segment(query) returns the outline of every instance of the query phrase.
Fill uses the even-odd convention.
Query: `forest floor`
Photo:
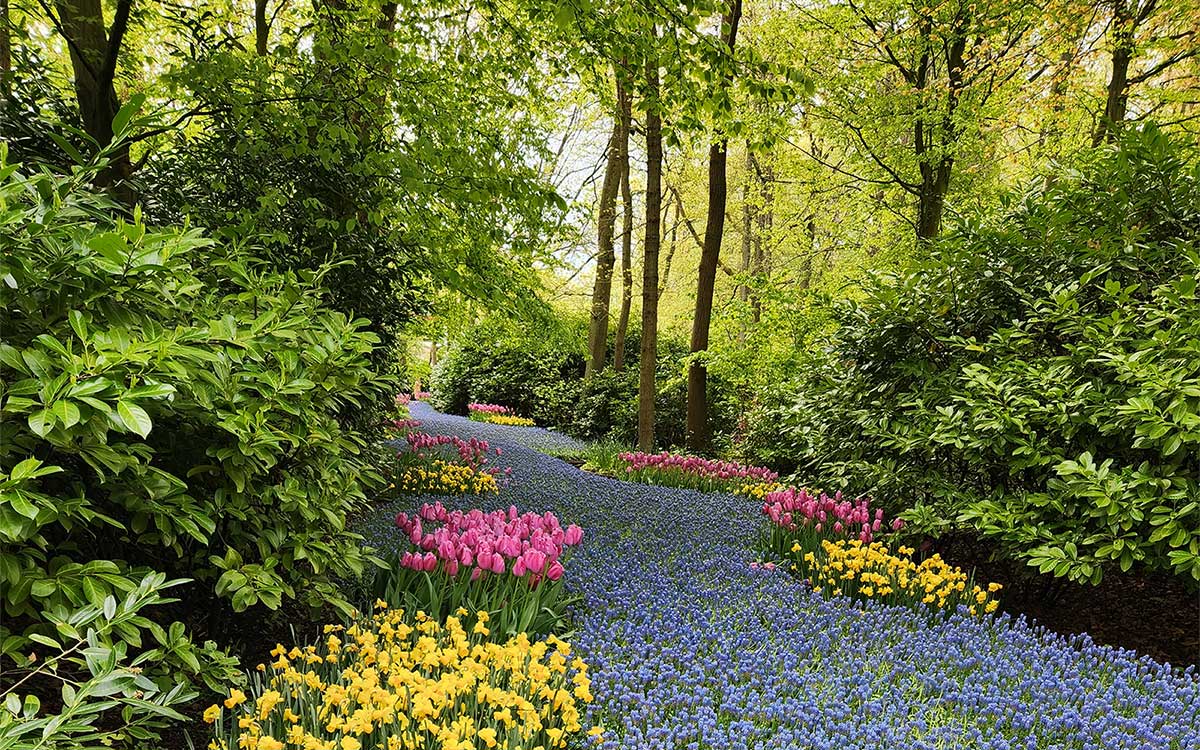
[[[1014,615],[1023,615],[1060,634],[1086,633],[1098,643],[1132,650],[1178,666],[1200,665],[1200,595],[1179,579],[1168,574],[1108,573],[1098,586],[1081,585],[1039,574],[1024,563],[998,558],[994,545],[976,538],[954,535],[939,540],[931,547],[954,565],[975,570],[977,580],[996,581],[1004,586],[1001,609]]]
[[[411,410],[425,431],[479,437],[504,450],[499,464],[513,468],[511,483],[491,498],[417,496],[383,505],[359,528],[372,546],[387,548],[403,542],[392,520],[396,513],[435,499],[452,506],[551,511],[586,530],[583,544],[566,563],[568,586],[583,597],[575,612],[572,642],[594,670],[592,719],[606,728],[602,749],[824,748],[1177,748],[1200,746],[1200,679],[1193,669],[1178,669],[1130,651],[1097,645],[1087,636],[1066,637],[1014,617],[924,616],[905,609],[821,598],[785,572],[751,568],[762,523],[757,505],[735,496],[634,484],[587,473],[539,451],[570,449],[573,440],[541,429],[498,426],[440,414],[417,402]]]

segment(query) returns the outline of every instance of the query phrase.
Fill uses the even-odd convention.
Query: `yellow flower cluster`
[[[326,640],[318,647],[275,647],[272,664],[259,666],[263,676],[249,698],[239,689],[204,713],[205,720],[215,725],[210,750],[446,750],[548,750],[566,747],[568,740],[582,733],[580,705],[592,702],[587,664],[571,655],[571,645],[554,637],[532,643],[524,633],[504,643],[488,642],[487,612],[478,612],[469,633],[464,623],[466,609],[440,623],[419,612],[411,620],[400,610],[382,610],[369,619],[348,627],[326,626]],[[593,727],[587,734],[597,738],[602,730]]]
[[[414,466],[407,468],[399,477],[395,485],[402,491],[413,492],[428,492],[440,494],[483,494],[499,492],[497,482],[491,474],[479,471],[464,465],[435,460],[428,466]]]
[[[535,426],[534,420],[514,415],[498,414],[484,414],[483,421],[494,424],[512,426]]]
[[[733,494],[743,496],[760,501],[765,499],[766,495],[785,489],[785,485],[775,482],[767,482],[763,483],[750,483],[739,486],[733,490]]]
[[[991,596],[1000,590],[1001,584],[992,583],[985,589],[975,585],[964,571],[946,562],[937,554],[917,564],[912,558],[914,549],[900,546],[894,555],[880,542],[865,544],[859,540],[841,539],[837,541],[823,540],[820,555],[811,552],[804,555],[803,560],[809,578],[816,591],[902,604],[920,604],[940,609],[957,607],[959,603],[968,605],[971,614],[995,612],[999,602]],[[800,544],[792,546],[792,553],[801,553]]]

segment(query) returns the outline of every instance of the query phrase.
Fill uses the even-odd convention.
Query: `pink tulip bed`
[[[778,474],[764,467],[742,465],[738,463],[665,452],[653,454],[638,452],[623,452],[618,455],[618,478],[649,484],[714,492],[730,492],[749,484],[772,483],[778,478]]]
[[[394,551],[390,573],[377,577],[375,595],[392,606],[423,612],[440,619],[460,609],[489,611],[491,627],[502,633],[548,634],[560,625],[568,600],[563,591],[564,563],[569,549],[581,544],[584,530],[574,524],[563,527],[554,513],[520,513],[515,506],[490,512],[450,510],[437,502],[423,504],[415,514],[399,513],[394,522],[409,543]]]
[[[535,426],[535,421],[517,415],[515,411],[509,407],[495,404],[472,403],[468,405],[468,417],[473,421],[490,423],[508,426]]]
[[[466,439],[453,435],[436,435],[410,430],[404,437],[408,447],[397,450],[397,463],[393,485],[401,493],[465,494],[474,495],[494,493],[506,484],[511,474],[511,468],[502,467],[492,461],[502,456],[502,448],[490,446],[487,440],[473,437]]]
[[[856,540],[869,545],[884,530],[899,531],[905,523],[898,517],[885,525],[884,512],[881,508],[871,509],[869,498],[845,499],[840,491],[831,496],[825,493],[814,494],[805,489],[789,487],[766,494],[761,512],[771,522],[764,543],[764,552],[772,559],[783,559],[791,553],[820,553],[823,540]]]
[[[396,394],[394,401],[397,415],[392,419],[388,420],[384,425],[385,430],[397,434],[403,434],[408,431],[417,429],[421,426],[421,422],[411,417],[409,408],[412,398],[409,394]]]

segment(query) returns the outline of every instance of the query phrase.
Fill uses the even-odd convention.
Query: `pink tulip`
[[[582,541],[583,535],[583,529],[574,524],[568,526],[563,535],[563,543],[568,546],[573,546],[577,545]]]
[[[542,572],[545,568],[546,562],[546,558],[545,554],[535,549],[530,548],[522,555],[521,560],[527,569],[534,572]]]

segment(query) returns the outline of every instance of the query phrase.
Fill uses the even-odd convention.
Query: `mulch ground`
[[[931,549],[953,564],[976,570],[976,580],[993,581],[1004,584],[1000,608],[1014,615],[1024,615],[1050,630],[1065,635],[1086,633],[1097,643],[1130,649],[1176,666],[1200,665],[1200,591],[1170,575],[1107,573],[1098,586],[1075,584],[1043,575],[1023,564],[993,559],[996,551],[992,544],[966,535],[953,535],[931,542]]]

